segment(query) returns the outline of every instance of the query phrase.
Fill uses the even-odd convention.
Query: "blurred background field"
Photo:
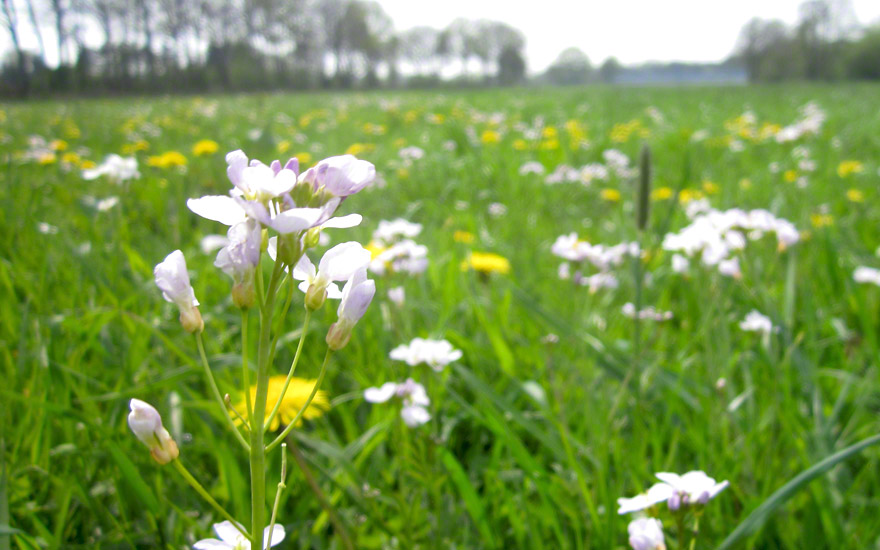
[[[0,548],[178,548],[201,537],[216,517],[172,473],[152,463],[124,424],[129,399],[136,396],[158,405],[190,469],[236,517],[248,517],[248,469],[209,403],[194,344],[153,285],[151,268],[176,247],[185,252],[206,325],[207,350],[223,392],[239,387],[237,313],[230,303],[229,282],[200,247],[201,238],[223,229],[188,212],[185,199],[227,190],[224,153],[239,148],[258,160],[298,158],[303,166],[346,151],[375,163],[380,181],[341,207],[364,215],[364,222],[340,239],[368,243],[380,220],[400,217],[424,225],[417,240],[428,247],[429,268],[422,275],[377,277],[377,300],[326,378],[332,409],[295,431],[298,450],[358,548],[624,548],[627,519],[616,515],[616,498],[641,492],[656,472],[701,469],[732,484],[704,513],[700,548],[711,548],[785,482],[824,458],[879,431],[880,379],[877,371],[880,288],[852,280],[856,266],[879,266],[880,115],[877,85],[787,85],[761,87],[508,89],[461,92],[389,92],[43,101],[0,106],[0,289],[0,369],[0,440],[5,484],[0,485],[0,523],[11,525],[11,534],[0,533]],[[839,465],[788,500],[742,548],[880,548],[878,449],[870,448]],[[545,180],[561,165],[607,164],[606,150],[618,150],[635,163],[642,142],[653,147],[655,178],[641,269],[647,274],[642,303],[673,314],[671,321],[641,323],[641,350],[633,349],[634,322],[621,309],[635,294],[631,262],[615,270],[620,287],[594,291],[558,277],[559,260],[549,250],[557,236],[573,232],[591,243],[611,245],[635,240],[635,181],[611,171],[606,179],[549,184]],[[740,254],[741,277],[727,277],[695,260],[685,273],[674,273],[662,237],[687,225],[686,206],[702,198],[720,210],[765,208],[797,227],[801,241],[781,251],[772,235],[752,242]],[[282,548],[342,548],[343,541],[296,467],[282,505],[288,536]],[[427,383],[433,420],[417,430],[406,429],[393,408],[365,404],[362,390],[411,375]],[[389,350],[418,336],[447,338],[464,357],[442,373],[389,360]],[[111,153],[136,156],[141,177],[121,184],[82,178],[82,170]],[[826,115],[820,131],[780,143],[774,135],[802,118],[804,106],[812,102]],[[497,253],[510,261],[509,273],[480,273],[461,269],[472,251]],[[301,315],[292,311],[276,362],[280,374],[294,353]],[[781,329],[765,337],[739,329],[740,321],[755,308]],[[321,358],[309,345],[298,375],[315,377]],[[308,338],[317,345],[334,316],[326,307]],[[398,306],[385,294],[403,285],[407,300]],[[520,173],[530,160],[542,164],[545,174]]]

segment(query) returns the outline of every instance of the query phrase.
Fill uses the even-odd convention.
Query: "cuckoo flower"
[[[189,278],[183,253],[178,249],[170,254],[159,264],[154,268],[155,282],[162,292],[165,300],[178,306],[180,310],[180,321],[186,331],[193,333],[203,331],[204,325],[198,307],[199,303],[195,297]]]
[[[262,238],[260,225],[253,220],[247,220],[231,227],[228,232],[229,244],[220,250],[213,264],[234,279],[233,300],[239,308],[249,308],[253,303],[255,298],[254,289],[254,275],[256,267],[259,261]]]
[[[705,504],[730,485],[727,480],[719,483],[701,471],[691,471],[682,475],[664,472],[655,474],[657,478],[672,487],[673,491],[668,500],[669,510],[676,510],[682,505]]]
[[[671,486],[665,483],[656,483],[646,492],[631,498],[620,498],[617,500],[619,507],[618,514],[624,514],[644,510],[662,502],[667,501],[672,494],[673,490]]]
[[[637,518],[628,524],[629,543],[633,550],[665,550],[666,548],[661,522],[654,518]]]
[[[150,449],[151,455],[159,464],[166,464],[179,456],[179,451],[176,443],[162,424],[162,420],[157,410],[146,402],[133,398],[130,402],[130,413],[128,417],[128,423],[132,431],[141,442]]]
[[[339,203],[339,199],[327,201],[317,207],[298,207],[289,194],[297,184],[299,166],[296,159],[292,159],[283,166],[277,160],[268,166],[257,160],[249,160],[242,151],[238,150],[227,154],[227,174],[234,187],[229,196],[216,195],[187,200],[187,205],[193,212],[203,217],[229,225],[234,225],[248,218],[254,219],[282,234],[305,230],[318,225],[345,227],[356,225],[354,218],[339,221],[332,225],[330,219]]]
[[[326,158],[300,176],[300,180],[311,184],[316,192],[323,189],[337,197],[345,197],[357,193],[374,180],[375,176],[375,168],[372,163],[358,159],[352,155],[343,155]]]
[[[406,425],[411,428],[427,423],[431,417],[426,407],[431,404],[424,387],[409,377],[404,383],[387,382],[380,387],[371,387],[364,391],[364,399],[371,403],[385,403],[393,397],[401,399],[403,406],[401,410],[401,417]]]
[[[293,278],[302,281],[298,287],[306,294],[306,304],[312,310],[320,308],[326,298],[338,299],[343,296],[333,281],[344,281],[350,279],[355,272],[365,267],[370,262],[370,253],[358,243],[353,241],[337,245],[327,251],[319,262],[317,269],[306,255],[302,256],[293,271]]]
[[[242,535],[240,530],[229,521],[225,521],[214,525],[214,530],[219,539],[204,539],[196,542],[193,548],[196,550],[251,550],[251,543]],[[265,528],[263,536],[267,548],[276,546],[284,540],[285,536],[285,530],[283,526],[275,524],[270,534],[270,527]]]
[[[334,351],[341,349],[348,343],[352,329],[365,313],[375,294],[375,281],[367,279],[367,272],[365,267],[360,267],[349,279],[342,290],[341,301],[337,311],[338,319],[330,328],[326,337],[326,341],[330,349]]]
[[[408,365],[414,366],[424,362],[437,372],[442,371],[447,364],[456,361],[462,357],[462,351],[455,349],[447,340],[434,340],[415,338],[408,344],[398,346],[391,351],[389,356],[393,360],[405,361]]]

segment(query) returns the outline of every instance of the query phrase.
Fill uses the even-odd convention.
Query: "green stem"
[[[175,468],[193,489],[227,520],[245,537],[249,540],[252,540],[250,535],[243,528],[204,488],[185,467],[179,459],[171,461]]]
[[[316,395],[326,373],[330,358],[332,357],[333,351],[328,349],[323,362],[317,379],[312,391],[304,404],[297,413],[293,420],[289,423],[281,434],[271,443],[266,447],[266,451],[269,452],[279,445],[293,429],[303,414],[307,409]]]
[[[250,450],[247,442],[239,431],[228,411],[224,400],[221,395],[208,362],[203,343],[202,332],[196,334],[197,345],[201,359],[205,372],[207,378],[213,394],[221,410],[221,414],[225,419],[233,433],[246,450]]]
[[[285,382],[278,399],[264,425],[264,430],[268,429],[279,410],[296,368],[302,351],[312,311],[306,308],[306,312],[297,349]]]
[[[270,340],[276,293],[280,276],[283,271],[283,262],[276,261],[270,281],[265,293],[265,302],[260,303],[260,328],[257,363],[257,384],[252,421],[250,455],[251,490],[253,548],[262,549],[266,506],[265,496],[266,468],[265,464],[266,450],[264,443],[264,424],[268,391]]]
[[[698,513],[695,518],[694,526],[693,531],[693,537],[689,546],[689,550],[695,550],[698,536],[699,533],[700,517]]]
[[[277,518],[277,514],[280,503],[280,499],[283,491],[286,487],[287,461],[286,444],[282,444],[282,455],[281,476],[277,488],[268,531],[269,540],[267,542],[267,549],[271,544],[272,535]]]
[[[249,317],[248,310],[242,309],[242,326],[241,330],[242,338],[242,361],[243,375],[244,391],[246,398],[246,414],[248,427],[251,428],[253,415],[253,408],[250,390],[250,375],[248,363],[248,319]]]

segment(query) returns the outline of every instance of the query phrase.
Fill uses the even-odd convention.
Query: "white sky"
[[[625,64],[653,61],[719,61],[731,54],[741,27],[751,18],[780,19],[789,24],[796,23],[800,0],[465,0],[378,0],[394,22],[398,31],[422,25],[443,28],[458,17],[503,21],[521,30],[527,38],[526,54],[529,73],[544,71],[565,48],[578,47],[586,53],[595,66],[612,55]],[[831,0],[841,2],[849,1],[860,24],[880,22],[880,0]],[[36,40],[20,0],[12,0],[19,6],[20,34],[25,48],[36,50]],[[55,39],[51,24],[42,29],[51,64],[55,63],[56,53],[52,48]],[[11,51],[11,42],[4,29],[0,29],[0,53]]]
[[[578,47],[584,51],[595,66],[612,55],[625,64],[653,61],[719,61],[731,54],[741,27],[752,17],[780,19],[790,24],[797,22],[799,0],[472,0],[378,0],[393,20],[398,31],[421,25],[443,28],[457,17],[494,19],[508,23],[525,33],[527,41],[526,52],[529,72],[540,72],[552,63],[561,51],[569,47]],[[850,0],[858,20],[863,24],[880,20],[880,0]]]

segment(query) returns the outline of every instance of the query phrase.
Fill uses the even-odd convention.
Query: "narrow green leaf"
[[[787,483],[769,497],[736,527],[732,533],[718,546],[718,550],[725,550],[731,548],[743,538],[757,531],[773,512],[816,477],[823,474],[839,463],[868,447],[875,444],[880,443],[880,434],[877,434],[827,457],[806,470]]]
[[[141,476],[136,467],[118,446],[109,444],[108,448],[110,453],[120,470],[124,483],[133,491],[140,502],[151,512],[156,516],[159,511],[159,504],[157,499]]]
[[[463,468],[453,455],[443,447],[438,447],[444,465],[464,502],[465,506],[474,522],[488,548],[496,548],[497,546],[489,526],[486,520],[485,511],[481,500]]]

